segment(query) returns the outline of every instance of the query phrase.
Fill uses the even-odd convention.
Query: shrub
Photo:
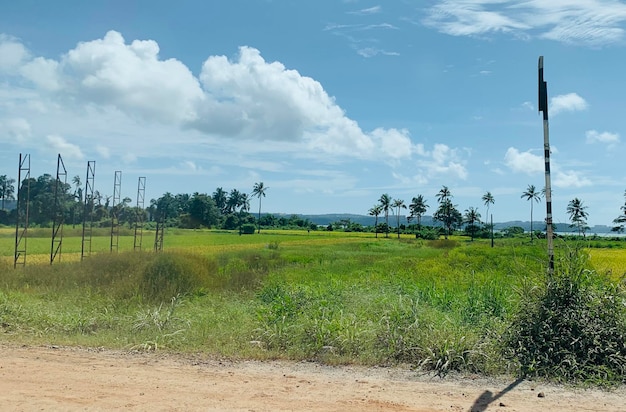
[[[248,223],[243,225],[242,224],[241,232],[242,230],[242,234],[254,234],[256,229],[255,225],[253,224]]]
[[[548,277],[544,284],[526,291],[521,298],[520,311],[514,319],[506,341],[513,355],[519,362],[521,375],[552,378],[558,381],[571,381],[605,383],[626,382],[626,298],[623,285],[611,283],[609,279],[586,268],[587,256],[578,250],[572,250],[560,261],[553,275]]]
[[[200,256],[174,253],[162,253],[150,262],[145,269],[140,286],[140,292],[142,296],[150,300],[166,302],[177,296],[182,295],[189,294],[205,287],[209,276],[208,270],[209,265],[206,259]]]

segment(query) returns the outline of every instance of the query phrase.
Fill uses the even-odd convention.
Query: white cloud
[[[573,111],[585,111],[588,107],[588,103],[582,97],[575,93],[570,93],[563,95],[558,95],[551,98],[549,109],[550,112],[555,115],[562,112]]]
[[[36,85],[45,90],[54,91],[59,90],[61,86],[61,82],[59,76],[58,69],[59,63],[53,60],[38,57],[24,65],[21,69],[21,74]]]
[[[4,137],[8,137],[8,141],[23,142],[29,139],[32,133],[30,123],[26,119],[22,118],[11,118],[7,119],[0,119],[0,141]]]
[[[610,146],[616,143],[620,143],[620,138],[619,134],[615,133],[607,132],[603,132],[601,133],[595,130],[590,130],[586,132],[586,142],[591,144],[592,143],[605,143]]]
[[[581,173],[574,171],[559,171],[557,170],[554,174],[554,186],[562,188],[577,188],[586,186],[590,186],[592,183],[588,178],[584,177]]]
[[[54,152],[61,153],[64,158],[79,160],[83,160],[84,156],[79,146],[68,142],[62,137],[58,135],[47,135],[46,138],[46,144],[48,148]]]
[[[505,32],[521,38],[538,37],[574,45],[595,46],[614,43],[624,39],[624,24],[626,20],[626,4],[616,0],[590,0],[578,1],[556,0],[439,0],[435,5],[427,9],[424,24],[441,32],[456,36],[469,35],[486,35],[497,32]]]
[[[458,150],[450,147],[444,144],[435,144],[432,151],[424,153],[424,154],[431,159],[429,160],[417,163],[424,168],[424,174],[430,178],[442,176],[446,176],[458,178],[464,180],[468,178],[468,173],[463,161],[458,153]]]
[[[159,45],[153,40],[135,40],[128,46],[119,32],[109,31],[103,39],[82,43],[65,55],[61,63],[61,69],[65,75],[66,87],[65,92],[73,93],[89,101],[106,106],[111,105],[132,115],[136,115],[153,120],[187,121],[195,119],[194,105],[204,97],[197,80],[186,66],[177,59],[159,60]]]
[[[506,166],[513,170],[511,171],[524,173],[531,175],[543,172],[545,167],[545,162],[542,156],[531,153],[531,151],[521,152],[517,149],[513,147],[510,147],[505,154],[504,159]]]
[[[0,73],[3,72],[11,73],[20,67],[23,62],[28,58],[29,54],[25,47],[16,39],[4,34],[0,34]]]

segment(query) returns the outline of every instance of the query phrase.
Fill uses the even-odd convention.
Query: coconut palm
[[[418,224],[417,227],[418,233],[421,229],[421,218],[426,211],[429,207],[426,202],[423,196],[421,194],[416,197],[413,197],[412,202],[409,206],[410,214],[411,217],[417,217]]]
[[[476,230],[475,224],[480,221],[481,216],[478,212],[476,208],[472,207],[468,208],[470,209],[465,210],[464,221],[464,222],[468,223],[469,227],[469,231],[471,236],[471,241],[475,240],[474,239],[474,235]]]
[[[371,216],[375,216],[375,227],[374,225],[375,231],[375,236],[377,239],[378,229],[378,217],[382,212],[383,210],[382,205],[378,204],[368,210],[368,214]]]
[[[494,204],[495,200],[491,192],[487,191],[482,197],[482,200],[487,209],[487,212],[485,217],[486,219],[486,224],[489,217],[489,209],[490,205]]]
[[[436,195],[437,200],[439,204],[439,208],[435,215],[437,216],[437,220],[439,220],[443,223],[446,228],[446,231],[444,236],[446,240],[451,232],[452,218],[451,212],[454,207],[451,201],[452,196],[450,191],[448,187],[444,185]]]
[[[576,226],[578,229],[578,235],[585,234],[586,222],[588,215],[586,211],[587,207],[583,205],[583,203],[579,198],[575,198],[569,202],[566,209],[572,223],[570,227]]]
[[[531,206],[530,213],[530,233],[531,243],[533,240],[533,201],[538,203],[542,195],[536,189],[535,185],[529,185],[526,190],[521,196],[521,198],[525,198],[526,200],[530,201]]]
[[[389,238],[388,237],[389,233],[389,223],[388,225],[389,210],[391,206],[392,199],[390,195],[385,193],[386,194],[381,195],[379,201],[382,207],[382,209],[385,214],[386,229],[386,233],[385,237]]]
[[[400,209],[402,208],[406,209],[407,207],[402,199],[394,199],[394,200],[391,206],[397,210],[396,214],[397,220],[397,230],[398,240],[400,237],[400,222],[399,224],[400,218]]]
[[[258,233],[260,233],[260,229],[261,209],[261,198],[266,196],[265,195],[265,191],[269,188],[265,186],[264,186],[263,182],[257,182],[259,183],[255,183],[253,187],[252,196],[255,196],[259,198],[259,202],[258,223]]]

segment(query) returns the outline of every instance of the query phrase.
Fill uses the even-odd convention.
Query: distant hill
[[[295,215],[308,220],[318,225],[327,225],[334,222],[348,219],[352,222],[360,224],[364,226],[373,226],[375,223],[375,218],[368,215],[364,215],[341,213],[333,214],[318,214],[314,215],[300,214]],[[521,227],[526,231],[530,231],[530,221],[508,221],[506,222],[498,222],[494,223],[494,230],[502,230],[506,228],[516,226]],[[604,225],[596,225],[587,230],[588,234],[599,233],[611,233],[611,227]],[[571,227],[565,223],[559,223],[555,225],[557,232],[567,233],[568,232],[575,233],[576,229]],[[441,226],[440,222],[435,221],[431,216],[423,216],[421,224],[427,226]],[[545,230],[545,223],[542,221],[533,221],[533,230]],[[389,214],[389,224],[395,227],[396,215]],[[401,224],[407,224],[406,215],[401,215],[400,220]],[[377,218],[379,223],[384,223],[384,216],[382,215]],[[273,214],[277,216],[291,216],[294,214]]]

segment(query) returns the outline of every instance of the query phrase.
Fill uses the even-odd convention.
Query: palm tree
[[[406,209],[407,207],[402,199],[395,199],[392,204],[391,206],[397,210],[396,216],[397,218],[397,230],[398,240],[400,237],[400,226],[399,222],[400,218],[400,209],[402,208]]]
[[[567,208],[567,212],[569,216],[572,223],[569,227],[577,226],[578,230],[579,237],[582,231],[583,237],[585,233],[586,221],[588,214],[586,211],[587,207],[583,205],[583,203],[580,199],[576,198],[568,202]]]
[[[487,191],[482,197],[482,201],[483,201],[487,209],[486,217],[486,224],[489,217],[489,209],[490,205],[494,204],[495,200],[493,196],[490,191]]]
[[[392,199],[389,194],[384,193],[386,194],[381,195],[379,201],[382,207],[383,212],[385,213],[386,229],[386,236],[388,239],[389,229],[388,219],[389,215],[389,210],[391,206]]]
[[[533,201],[539,202],[541,195],[536,189],[535,185],[529,185],[525,192],[524,191],[520,198],[524,198],[529,201],[531,205],[530,224],[530,233],[531,243],[533,240]]]
[[[375,232],[375,236],[377,239],[378,229],[378,216],[382,213],[383,209],[382,205],[378,204],[368,210],[368,214],[371,216],[375,216],[375,228],[374,226]]]
[[[227,193],[222,187],[218,187],[214,192],[212,195],[212,197],[217,207],[220,211],[223,214],[227,213],[226,204],[227,206]]]
[[[416,197],[413,197],[412,202],[409,206],[410,214],[411,217],[417,217],[418,221],[418,228],[417,226],[418,233],[421,229],[421,218],[426,211],[429,207],[426,202],[423,196],[421,194]]]
[[[225,206],[227,213],[232,213],[236,212],[237,206],[238,208],[241,204],[241,193],[236,189],[231,189],[230,193],[228,195]]]
[[[471,241],[473,241],[476,227],[475,229],[475,223],[480,221],[481,216],[478,212],[476,208],[472,207],[468,208],[470,209],[465,210],[465,212],[464,221],[469,224],[471,239]]]
[[[77,200],[78,202],[82,202],[82,197],[81,180],[79,175],[75,175],[72,179],[73,184],[74,182],[75,187],[74,196]]]
[[[269,188],[264,186],[263,182],[257,182],[259,183],[255,183],[253,187],[252,196],[255,196],[259,198],[259,202],[258,223],[258,233],[260,233],[260,229],[261,209],[261,198],[266,196],[265,195],[265,191]]]
[[[451,225],[452,221],[451,216],[451,209],[452,205],[451,200],[452,195],[448,187],[444,185],[436,195],[436,197],[440,205],[437,214],[444,224],[446,226],[447,230],[444,236],[446,240],[451,231]]]

